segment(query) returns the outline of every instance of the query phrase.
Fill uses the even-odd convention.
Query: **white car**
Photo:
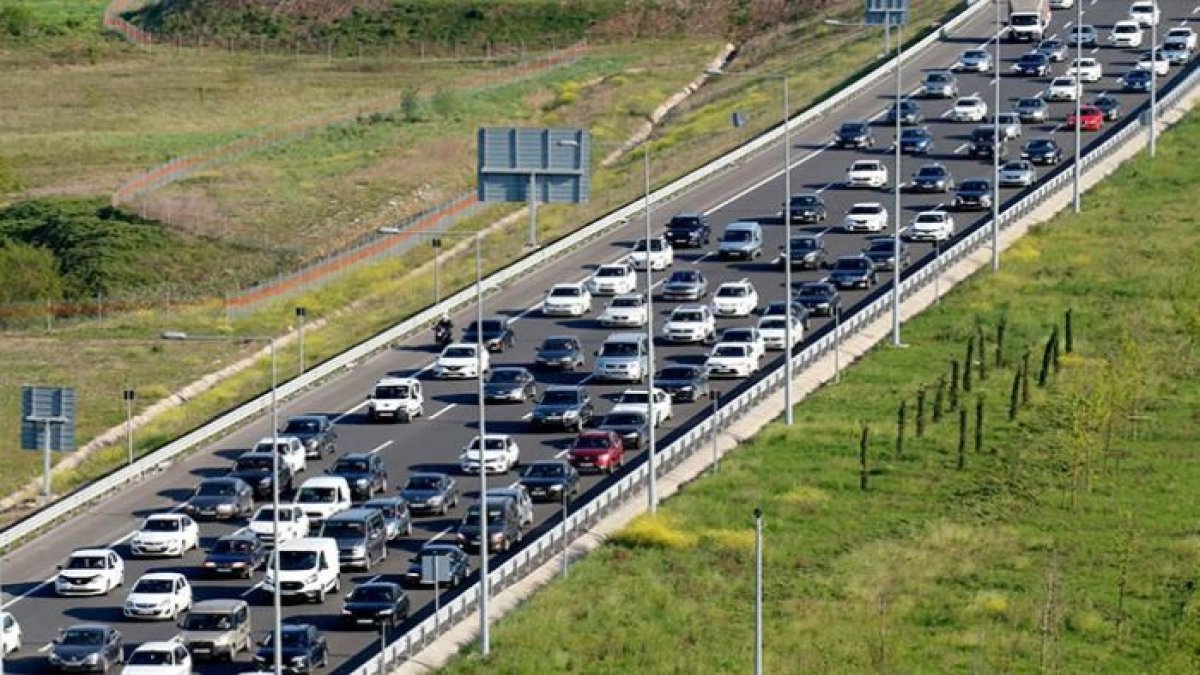
[[[993,66],[993,60],[990,52],[983,49],[974,48],[965,50],[960,57],[956,65],[956,69],[969,72],[974,72],[987,73],[991,71]]]
[[[889,218],[888,212],[880,202],[871,202],[869,203],[855,203],[847,212],[843,221],[843,229],[848,232],[879,232],[887,229]]]
[[[713,341],[715,337],[715,320],[712,310],[706,305],[680,305],[673,309],[662,329],[662,336],[665,341],[677,343],[693,343],[705,341]]]
[[[880,188],[886,186],[888,182],[888,170],[886,165],[878,160],[860,160],[854,162],[846,172],[846,183],[848,187],[859,187]]]
[[[103,595],[124,583],[124,564],[122,559],[114,550],[105,548],[89,548],[74,551],[60,567],[55,580],[55,592],[61,596],[86,595]]]
[[[443,379],[460,378],[474,378],[490,370],[490,356],[486,349],[479,353],[476,344],[460,343],[454,343],[446,347],[441,353],[435,362],[433,370],[436,377]]]
[[[1131,4],[1128,10],[1128,15],[1130,19],[1135,21],[1141,26],[1149,27],[1158,24],[1160,20],[1160,10],[1154,1],[1140,0]]]
[[[1060,76],[1051,80],[1044,93],[1045,100],[1050,101],[1074,101],[1077,97],[1077,84],[1074,77],[1066,76]]]
[[[745,279],[737,281],[722,283],[715,292],[711,302],[714,315],[736,317],[749,315],[754,312],[758,305],[758,294],[753,284]]]
[[[629,256],[630,261],[636,270],[645,270],[648,259],[652,270],[663,270],[673,265],[674,261],[673,246],[662,237],[654,237],[649,240],[649,247],[646,239],[642,239],[637,242]]]
[[[637,278],[635,270],[630,265],[623,263],[601,264],[586,282],[589,290],[593,295],[615,295],[635,292],[637,287]]]
[[[760,359],[765,356],[766,350],[765,341],[760,331],[755,327],[744,326],[746,327],[733,327],[725,329],[719,337],[718,341],[722,343],[729,343],[746,344],[750,346],[754,357]]]
[[[1100,81],[1103,76],[1103,71],[1101,63],[1096,58],[1086,57],[1074,59],[1065,74],[1069,76],[1078,76],[1083,83],[1094,83]]]
[[[3,626],[0,633],[0,654],[6,655],[20,650],[22,645],[23,633],[20,625],[12,614],[7,612],[2,612],[0,615],[0,622]]]
[[[184,514],[166,513],[152,515],[146,518],[141,527],[132,537],[129,542],[130,550],[134,556],[169,556],[182,557],[189,551],[198,547],[200,536],[199,525],[190,517]]]
[[[708,355],[704,365],[711,377],[727,376],[732,377],[748,377],[758,370],[759,363],[751,346],[744,343],[716,343]]]
[[[509,434],[494,434],[488,433],[481,453],[480,436],[476,436],[464,447],[459,457],[460,468],[464,473],[471,474],[479,473],[481,461],[488,474],[504,474],[520,466],[521,451],[517,443]]]
[[[1152,52],[1148,51],[1144,52],[1140,55],[1135,67],[1142,70],[1152,70],[1158,76],[1166,76],[1169,72],[1171,62],[1163,49],[1157,49]]]
[[[616,296],[612,299],[599,318],[599,323],[605,327],[641,327],[645,325],[648,319],[648,308],[644,297],[639,294],[625,294]]]
[[[953,236],[955,229],[955,223],[953,218],[949,213],[939,210],[931,210],[918,213],[911,221],[906,232],[908,239],[916,241],[944,241]]]
[[[1009,140],[1014,139],[1020,139],[1023,135],[1023,126],[1018,113],[1012,112],[998,113],[996,122],[1001,130],[1002,138]]]
[[[281,504],[279,512],[279,533],[277,537],[274,532],[274,508],[270,505],[261,506],[249,521],[248,530],[266,545],[271,546],[277,542],[284,542],[308,536],[310,532],[310,519],[303,509],[299,506],[288,504]]]
[[[174,620],[191,609],[193,597],[192,588],[184,576],[176,572],[151,572],[141,576],[131,588],[122,608],[125,618],[136,619]]]
[[[545,294],[541,308],[541,314],[549,316],[582,316],[590,312],[592,299],[591,294],[583,283],[563,283],[552,286]]]
[[[636,412],[647,415],[649,406],[649,391],[645,389],[626,389],[621,395],[611,413]],[[662,389],[654,388],[654,407],[655,417],[653,422],[657,425],[662,424],[673,417],[672,397]]]
[[[1164,37],[1164,41],[1181,40],[1185,42],[1187,50],[1192,51],[1196,49],[1197,45],[1197,36],[1194,30],[1189,27],[1173,27],[1167,31]]]
[[[182,640],[177,638],[169,641],[146,642],[137,647],[126,659],[121,675],[192,675],[193,664],[192,659]]]
[[[981,122],[987,115],[988,109],[987,105],[980,97],[974,96],[958,98],[950,112],[951,119],[958,122]]]
[[[787,319],[782,316],[770,316],[759,319],[757,328],[762,337],[765,348],[771,350],[784,350],[786,343]],[[803,322],[796,316],[790,317],[792,324],[791,328],[792,332],[793,345],[803,340],[804,332]]]
[[[259,440],[250,451],[271,454],[273,449],[279,454],[279,461],[288,466],[294,475],[307,469],[307,454],[304,444],[299,438],[288,436],[279,436],[277,437],[266,437]]]
[[[1109,34],[1108,39],[1113,46],[1121,48],[1137,48],[1142,45],[1144,36],[1140,23],[1136,20],[1123,20],[1115,23]]]
[[[1184,65],[1192,58],[1192,50],[1188,45],[1186,38],[1176,36],[1167,38],[1162,44],[1161,51],[1171,65]]]

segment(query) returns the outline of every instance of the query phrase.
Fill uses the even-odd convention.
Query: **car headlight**
[[[217,506],[217,510],[223,512],[228,512],[233,510],[234,504],[224,503]]]
[[[567,410],[563,412],[563,418],[573,418],[579,416],[579,411],[575,410]]]
[[[60,658],[55,652],[51,652],[48,657],[48,661],[52,664],[56,664],[60,662]]]
[[[309,439],[304,443],[308,449],[312,449],[317,447],[317,439]]]
[[[361,545],[355,545],[352,549],[352,554],[358,556],[365,555],[365,546],[360,544]]]
[[[86,661],[89,664],[98,664],[100,660],[100,653],[92,653],[87,656]]]
[[[305,585],[312,584],[317,582],[319,578],[318,574],[314,573],[307,577],[304,581]]]
[[[434,506],[442,504],[443,498],[441,495],[435,495],[430,497],[427,501],[427,503]]]
[[[355,485],[362,487],[367,485],[368,481],[366,478],[360,478],[355,481]]]
[[[258,481],[258,486],[263,487],[269,487],[271,484],[271,477],[264,477]]]
[[[307,660],[307,655],[299,655],[291,658],[289,662],[295,665],[300,665],[304,664]]]
[[[555,492],[562,491],[564,487],[562,484],[554,484],[550,486],[549,487],[550,490]]]

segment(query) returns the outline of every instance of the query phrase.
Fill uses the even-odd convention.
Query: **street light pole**
[[[132,464],[135,458],[134,443],[132,423],[132,408],[135,397],[135,390],[131,387],[125,387],[122,392],[122,397],[125,405],[126,421],[127,450],[128,454],[128,463]]]
[[[712,456],[713,464],[712,473],[715,474],[719,471],[719,449],[718,445],[719,437],[719,423],[718,418],[720,391],[718,390],[710,389],[709,396],[712,401]]]
[[[762,508],[755,508],[754,512],[755,526],[755,635],[754,658],[754,675],[762,675],[763,669],[763,620],[762,616],[763,594],[762,562],[763,556],[762,527]]]
[[[900,236],[902,214],[901,195],[901,163],[902,159],[900,138],[901,134],[902,59],[903,53],[902,24],[896,23],[896,72],[895,81],[896,91],[894,160],[895,164],[894,209],[893,261],[892,344],[897,347],[902,346],[900,322],[900,313],[901,245]],[[887,22],[890,23],[891,14],[887,14]]]
[[[996,31],[994,37],[995,41],[994,76],[993,140],[992,220],[991,227],[991,262],[993,271],[998,271],[1000,264],[998,240],[999,236],[999,213],[1000,191],[999,179],[1000,161],[999,155],[1001,144],[999,119],[1001,98],[1001,37],[1002,33],[1001,0],[993,0],[995,4],[995,21]]]
[[[488,531],[486,499],[487,489],[487,474],[485,462],[486,452],[486,421],[482,356],[484,347],[483,338],[482,241],[482,233],[475,234],[476,261],[476,298],[477,400],[480,447],[480,549],[481,567],[480,592],[480,654],[486,658],[490,653],[489,612],[490,579],[489,574],[489,547],[490,543]]]
[[[433,258],[433,276],[435,300],[434,305],[440,304],[441,295],[440,282],[440,252],[442,245],[442,240],[435,236],[432,240],[432,246],[434,251]]]
[[[528,188],[529,194],[529,202],[528,206],[530,215],[529,224],[528,242],[527,243],[529,248],[536,248],[537,244],[537,193],[536,172],[531,170],[529,176],[530,179]]]
[[[303,375],[306,369],[306,364],[304,346],[304,333],[307,311],[306,307],[298,305],[295,309],[295,313],[298,323],[298,346],[299,368],[300,374]]]
[[[794,343],[791,311],[792,291],[791,211],[791,156],[790,127],[790,83],[789,74],[782,72],[783,92],[784,197],[784,210],[785,263],[784,267],[785,305],[785,364],[784,392],[785,396],[785,426],[792,426],[794,422],[793,402],[792,359]]]
[[[1078,69],[1082,55],[1082,28],[1083,4],[1082,0],[1076,0],[1076,7],[1077,12],[1076,21],[1076,72],[1074,76],[1075,84],[1075,114],[1073,180],[1073,194],[1072,205],[1074,213],[1079,213],[1081,209],[1080,185],[1081,175],[1080,159],[1081,155],[1081,126],[1080,121],[1082,90]]]
[[[651,259],[651,208],[650,153],[649,138],[643,147],[644,209],[644,219],[646,243],[646,286],[647,318],[646,327],[648,364],[646,368],[648,387],[648,500],[650,513],[656,513],[658,501],[657,490],[656,423],[655,382],[654,378],[655,370],[653,290],[653,279]]]
[[[1157,99],[1157,67],[1158,57],[1157,34],[1157,22],[1159,9],[1156,1],[1153,8],[1151,27],[1152,38],[1151,43],[1151,53],[1150,109],[1148,149],[1150,157],[1154,157],[1156,153]]]

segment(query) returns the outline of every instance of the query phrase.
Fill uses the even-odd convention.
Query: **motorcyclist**
[[[440,340],[448,340],[451,335],[453,330],[453,324],[447,315],[443,314],[435,324],[434,329],[435,336]]]

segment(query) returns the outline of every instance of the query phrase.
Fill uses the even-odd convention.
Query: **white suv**
[[[541,309],[541,314],[549,316],[583,316],[591,311],[591,294],[583,283],[563,283],[554,285],[546,292]]]
[[[649,391],[645,389],[629,389],[624,391],[610,413],[635,412],[647,414],[649,410]],[[662,424],[674,416],[671,395],[661,389],[655,388],[654,405],[655,421],[656,426]]]
[[[279,436],[277,437],[266,437],[259,440],[252,449],[251,452],[270,454],[274,451],[279,453],[279,461],[288,466],[293,474],[305,471],[307,466],[307,454],[303,443],[299,438],[288,436]]]
[[[60,567],[54,583],[56,593],[61,596],[86,595],[103,595],[124,583],[124,563],[120,556],[112,549],[99,548],[75,550]]]
[[[759,298],[754,285],[746,279],[724,283],[719,286],[712,299],[712,306],[714,314],[719,316],[738,317],[748,316],[757,309]]]
[[[248,530],[267,546],[274,545],[276,541],[281,542],[308,536],[310,531],[310,520],[308,516],[300,506],[289,504],[281,504],[279,511],[279,533],[277,537],[274,532],[274,511],[272,505],[265,505],[259,508],[250,520]]]
[[[663,270],[673,265],[674,261],[673,247],[662,237],[655,237],[650,239],[648,248],[646,239],[639,240],[628,258],[635,269],[645,270],[648,259],[652,270]]]
[[[745,343],[717,343],[710,352],[705,363],[706,369],[711,377],[727,376],[736,377],[749,377],[758,369],[759,363],[752,346]]]
[[[605,327],[640,327],[645,325],[648,319],[648,309],[643,295],[633,293],[615,296],[599,317],[599,323]]]
[[[589,290],[593,295],[615,295],[635,292],[637,285],[636,273],[630,265],[624,263],[602,264],[591,276],[586,283]]]
[[[1109,40],[1115,47],[1128,48],[1137,48],[1142,45],[1144,36],[1141,26],[1138,20],[1123,20],[1115,23],[1109,35]]]
[[[146,518],[141,527],[132,537],[129,542],[131,553],[135,556],[169,556],[182,557],[189,551],[198,547],[200,536],[199,527],[191,517],[181,514],[167,513],[152,515]]]
[[[1160,10],[1154,1],[1140,0],[1131,4],[1128,10],[1128,16],[1135,21],[1141,26],[1147,27],[1158,24],[1160,19]]]
[[[662,330],[664,340],[671,342],[690,343],[713,340],[715,336],[715,321],[712,311],[705,305],[680,305],[673,310]]]

